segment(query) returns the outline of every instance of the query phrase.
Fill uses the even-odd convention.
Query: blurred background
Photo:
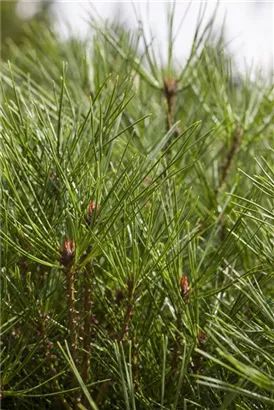
[[[58,33],[63,41],[72,36],[78,36],[85,38],[92,35],[88,21],[88,14],[97,15],[103,19],[119,19],[120,23],[129,28],[138,26],[138,21],[142,19],[147,33],[153,33],[153,38],[159,49],[159,58],[165,60],[165,49],[167,49],[167,12],[168,2],[152,1],[143,2],[91,1],[75,0],[71,1],[55,0],[25,0],[5,1],[1,0],[1,58],[8,58],[7,43],[12,41],[19,45],[23,40],[25,31],[28,25],[34,22],[42,21]],[[227,2],[220,0],[217,12],[217,26],[222,27],[223,23],[225,28],[224,33],[225,43],[228,51],[234,55],[236,63],[240,71],[252,68],[260,69],[265,76],[273,72],[274,24],[274,1],[233,1]],[[180,29],[175,46],[176,56],[178,60],[186,59],[189,52],[198,16],[201,1],[177,1],[176,6],[175,23],[179,26],[183,16],[187,13],[185,20]],[[207,2],[205,23],[216,7],[216,1]]]

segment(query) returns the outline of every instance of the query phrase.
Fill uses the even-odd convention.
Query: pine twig
[[[64,242],[60,260],[61,264],[65,267],[66,277],[67,300],[68,312],[68,324],[70,343],[71,354],[72,358],[75,363],[77,362],[77,352],[78,338],[76,326],[77,321],[76,317],[77,311],[75,305],[76,304],[75,297],[75,271],[74,267],[75,257],[75,242],[73,238],[70,242],[66,237]],[[74,396],[75,402],[78,401],[80,392],[76,391]],[[76,380],[74,374],[72,377],[72,388],[76,384]]]
[[[89,380],[90,354],[91,330],[91,311],[92,307],[91,292],[89,277],[93,273],[91,263],[88,263],[86,271],[86,275],[84,279],[84,291],[83,300],[84,298],[83,305],[84,316],[83,333],[83,353],[82,364],[81,375],[83,380],[86,385]]]
[[[170,79],[165,79],[164,82],[164,93],[167,104],[167,108],[166,129],[167,133],[174,123],[175,112],[175,108],[176,104],[178,87],[178,83],[176,80]]]
[[[218,188],[218,192],[220,190],[226,181],[228,175],[231,168],[232,163],[239,149],[241,141],[243,134],[243,130],[240,126],[236,126],[236,127],[232,140],[232,145],[225,158],[224,163],[221,168],[219,184]]]

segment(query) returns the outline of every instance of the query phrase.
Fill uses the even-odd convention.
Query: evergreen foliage
[[[272,409],[274,402],[274,310],[273,263],[274,175],[273,126],[274,106],[273,79],[251,78],[250,72],[241,77],[233,65],[233,59],[224,52],[222,35],[213,37],[214,19],[202,30],[203,7],[189,58],[182,68],[174,61],[174,10],[169,13],[169,37],[168,62],[163,66],[155,57],[156,51],[142,31],[130,31],[114,23],[101,24],[91,19],[94,35],[91,41],[70,40],[64,43],[45,26],[34,26],[21,47],[10,45],[10,62],[2,62],[1,153],[2,174],[1,205],[2,267],[1,354],[1,392],[3,409],[127,409],[189,409]]]

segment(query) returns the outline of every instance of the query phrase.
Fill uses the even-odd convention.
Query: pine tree
[[[38,36],[34,27],[28,31],[28,39],[20,47],[15,44],[10,48],[9,62],[2,61],[1,154],[2,181],[1,188],[1,302],[1,395],[5,409],[173,409],[239,409],[243,410],[272,409],[274,402],[274,376],[273,347],[274,343],[273,230],[274,189],[273,148],[273,78],[250,77],[250,73],[239,76],[231,57],[222,50],[222,40],[212,36],[214,17],[204,30],[199,21],[188,62],[176,63],[174,52],[174,9],[169,15],[168,62],[162,65],[155,57],[156,51],[140,26],[137,32],[115,24],[90,21],[95,34],[90,40],[61,42],[55,34],[42,25]]]

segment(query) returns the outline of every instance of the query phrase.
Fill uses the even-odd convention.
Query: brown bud
[[[198,335],[198,347],[202,347],[204,344],[206,339],[206,335],[205,331],[201,330]]]
[[[89,205],[88,208],[87,221],[88,225],[90,225],[92,220],[93,214],[94,216],[94,212],[95,208],[97,210],[99,209],[99,205],[97,205],[96,206],[95,201],[92,200]]]
[[[180,284],[181,296],[185,303],[186,302],[187,302],[189,297],[189,293],[190,289],[187,276],[183,274],[180,280]]]
[[[70,242],[67,238],[66,238],[63,244],[63,248],[61,252],[61,255],[60,260],[61,264],[67,268],[69,268],[73,265],[75,257],[75,242],[73,238]]]
[[[89,216],[91,216],[95,208],[96,208],[95,201],[91,201],[88,208],[88,212]]]
[[[178,88],[178,84],[177,80],[166,78],[164,80],[164,92],[166,96],[166,97],[170,98],[176,95]]]

